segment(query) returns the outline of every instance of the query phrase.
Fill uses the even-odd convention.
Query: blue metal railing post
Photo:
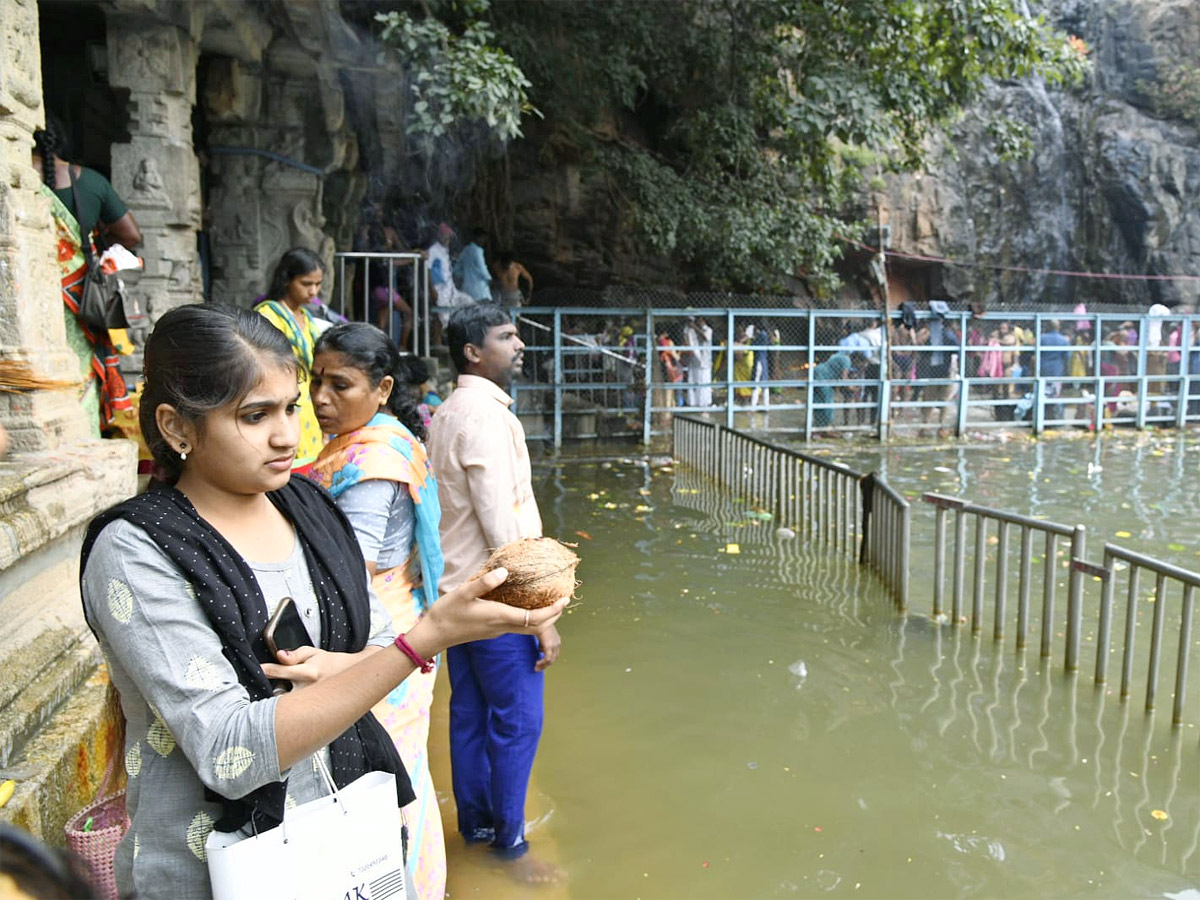
[[[726,319],[726,339],[724,359],[726,391],[726,419],[725,426],[730,429],[734,429],[735,417],[735,390],[733,386],[734,365],[735,317],[733,310],[728,309]]]
[[[554,409],[553,442],[556,450],[561,449],[563,436],[563,405],[564,399],[563,392],[564,388],[563,351],[561,335],[561,310],[556,308],[553,314],[553,362],[555,375],[554,394]]]
[[[653,374],[656,363],[655,343],[653,335],[654,325],[653,310],[647,310],[645,330],[646,342],[646,363],[644,369],[643,433],[642,440],[643,445],[649,445],[651,441],[653,396]]]
[[[1148,335],[1147,334],[1146,320],[1143,319],[1138,330],[1137,375],[1137,397],[1136,427],[1140,430],[1145,428],[1147,414],[1149,407],[1149,386],[1146,379],[1147,373],[1147,365],[1146,352]]]
[[[1034,397],[1032,431],[1034,435],[1038,435],[1045,429],[1045,410],[1044,406],[1045,380],[1040,375],[1034,379],[1033,387]]]
[[[890,311],[884,308],[881,319],[880,374],[881,383],[879,387],[877,429],[878,440],[884,441],[888,439],[890,426],[890,402],[891,394],[890,371],[891,358],[890,335]]]
[[[963,313],[959,321],[959,338],[957,376],[958,381],[957,394],[955,435],[961,437],[966,430],[967,416],[967,405],[969,393],[969,382],[967,376],[967,314]]]
[[[1104,388],[1102,371],[1101,367],[1102,353],[1101,347],[1103,343],[1102,330],[1102,319],[1100,315],[1096,315],[1093,324],[1093,360],[1091,368],[1094,378],[1095,398],[1093,425],[1095,431],[1099,432],[1103,426],[1104,416]]]
[[[1034,324],[1034,387],[1034,403],[1031,417],[1032,433],[1037,436],[1045,429],[1045,411],[1043,405],[1044,391],[1042,337],[1042,313],[1035,313]]]
[[[815,366],[815,324],[814,311],[809,309],[807,319],[808,331],[807,354],[807,363],[805,373],[806,382],[805,391],[805,414],[804,437],[806,442],[811,441],[812,433],[814,396],[813,391],[813,373]]]
[[[1190,395],[1191,374],[1190,369],[1192,346],[1193,323],[1192,318],[1188,315],[1181,324],[1180,343],[1179,380],[1176,417],[1176,428],[1183,428],[1187,421],[1187,411]]]

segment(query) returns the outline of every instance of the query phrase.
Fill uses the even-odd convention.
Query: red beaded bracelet
[[[435,664],[432,659],[423,659],[412,647],[407,641],[405,635],[402,633],[397,635],[394,643],[419,669],[421,673],[428,674],[432,672]]]

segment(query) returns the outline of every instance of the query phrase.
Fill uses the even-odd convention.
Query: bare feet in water
[[[559,884],[565,879],[565,872],[554,864],[538,859],[526,854],[507,864],[508,871],[516,881],[528,884]]]

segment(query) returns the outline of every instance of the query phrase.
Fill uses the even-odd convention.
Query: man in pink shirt
[[[510,409],[513,399],[507,392],[513,376],[522,370],[524,345],[508,315],[495,304],[479,303],[454,310],[444,333],[458,376],[456,388],[432,420],[428,441],[430,460],[438,479],[442,511],[441,536],[446,568],[439,584],[442,593],[471,578],[494,549],[519,538],[541,536],[542,525],[531,483],[531,466],[522,425]],[[562,640],[552,625],[540,633],[516,634],[460,645],[446,651],[451,684],[450,731],[452,778],[460,831],[468,843],[488,841],[496,854],[513,861],[514,874],[526,881],[554,881],[561,875],[556,867],[526,857],[524,810],[526,791],[542,727],[544,671],[559,655]]]

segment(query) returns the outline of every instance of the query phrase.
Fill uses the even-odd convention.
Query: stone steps
[[[17,783],[16,791],[0,813],[0,819],[19,825],[51,845],[62,845],[65,820],[94,798],[107,763],[106,740],[112,725],[106,714],[105,701],[108,678],[97,643],[87,628],[52,618],[45,628],[31,634],[28,627],[21,629],[24,641],[0,643],[0,781],[13,778]],[[63,602],[77,605],[73,580],[63,593],[71,594]]]
[[[0,680],[9,696],[0,698],[0,772],[9,768],[20,751],[52,717],[73,691],[93,675],[101,661],[99,649],[91,634],[82,635],[63,627],[42,632],[28,645],[17,648],[4,647],[0,653]]]
[[[40,632],[35,639],[19,647],[0,647],[0,671],[8,701],[0,705],[0,781],[11,778],[18,783],[13,796],[0,813],[0,818],[21,826],[48,843],[62,844],[65,821],[94,798],[107,763],[106,740],[113,723],[107,719],[105,700],[108,678],[99,649],[90,631],[59,627]]]
[[[0,820],[19,825],[50,844],[62,845],[64,821],[93,799],[107,763],[107,738],[113,728],[104,703],[108,681],[99,649],[83,618],[78,586],[79,547],[87,521],[104,508],[130,494],[136,483],[136,447],[128,441],[94,441],[0,462],[0,622],[5,623],[0,642],[0,780],[13,779],[18,783],[14,795],[0,811]]]
[[[107,746],[113,723],[107,716],[105,702],[108,681],[107,670],[102,666],[93,668],[88,678],[74,687],[65,700],[38,729],[10,765],[0,768],[0,780],[13,778],[18,784],[8,804],[0,812],[0,818],[25,829],[48,844],[61,846],[65,841],[63,828],[67,820],[94,799],[103,779],[108,757]]]

